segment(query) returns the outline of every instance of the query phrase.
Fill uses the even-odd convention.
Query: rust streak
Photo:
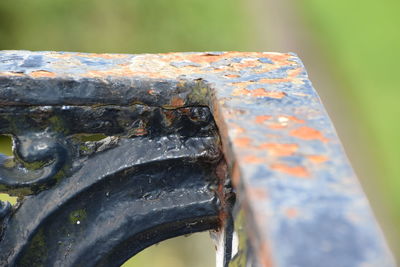
[[[287,144],[269,143],[264,143],[266,144],[262,144],[258,147],[261,149],[267,149],[272,155],[277,156],[289,156],[293,155],[298,149],[300,147],[296,144]]]
[[[309,173],[304,167],[300,166],[290,166],[286,164],[280,163],[278,164],[274,164],[270,166],[273,169],[290,175],[302,178],[305,178],[309,177]]]
[[[251,91],[252,96],[257,97],[268,97],[277,99],[281,99],[287,95],[283,92],[275,91],[268,91],[263,88],[259,88]]]
[[[253,155],[248,155],[250,156],[245,156],[243,159],[245,163],[250,163],[255,164],[262,163],[265,161],[261,158],[257,157]]]
[[[251,92],[247,89],[243,88],[238,88],[233,91],[232,96],[236,96],[249,95],[250,93]]]
[[[138,128],[133,130],[133,134],[136,136],[143,136],[148,134],[147,129],[143,128]]]
[[[36,78],[49,77],[51,78],[56,76],[56,74],[52,72],[41,70],[37,71],[34,71],[29,74],[32,77]]]
[[[241,77],[239,75],[235,74],[228,74],[224,75],[225,77],[230,78],[236,78]]]
[[[318,164],[324,163],[324,162],[328,161],[328,157],[327,157],[323,155],[310,155],[306,157],[312,162]]]
[[[298,138],[306,140],[319,140],[323,142],[327,142],[328,140],[329,139],[325,138],[321,132],[313,128],[305,126],[302,126],[302,127],[295,129],[290,132],[290,136],[291,135]]]
[[[286,118],[287,118],[287,119],[296,123],[300,123],[299,124],[305,123],[305,121],[294,116],[281,116]]]
[[[272,123],[268,125],[269,128],[274,129],[282,129],[287,127],[287,124],[276,123]]]
[[[239,96],[248,95],[254,97],[267,97],[277,99],[281,99],[286,96],[286,93],[279,91],[268,91],[263,88],[259,88],[252,90],[251,90],[244,88],[237,88],[233,91],[232,96]]]
[[[271,254],[271,250],[269,248],[268,244],[264,243],[260,246],[258,253],[259,253],[259,255],[260,263],[262,267],[270,267],[274,266],[273,263]]]
[[[272,116],[264,115],[259,115],[261,116],[256,116],[256,120],[255,118],[256,123],[260,124],[267,120],[268,120],[272,118]]]
[[[0,76],[24,76],[24,74],[19,72],[0,72]]]
[[[155,92],[157,91],[150,89],[152,90],[148,90],[148,94],[153,95],[153,96],[158,94]]]
[[[245,147],[249,146],[249,145],[251,141],[251,139],[246,137],[242,138],[236,138],[234,141],[235,144],[240,147]]]
[[[174,107],[180,107],[184,106],[185,103],[183,99],[178,97],[174,97],[171,101],[171,106]]]

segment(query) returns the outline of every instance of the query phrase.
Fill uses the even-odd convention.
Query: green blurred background
[[[336,0],[114,0],[1,0],[0,5],[0,49],[52,50],[118,53],[149,53],[179,51],[213,51],[222,50],[296,52],[303,60],[312,80],[333,120],[351,161],[371,202],[375,212],[397,257],[400,253],[400,231],[397,227],[400,223],[400,103],[400,91],[398,77],[400,54],[397,50],[400,46],[400,0],[362,1]],[[175,239],[150,248],[131,260],[126,266],[214,266],[214,247],[206,234],[197,234],[192,237]],[[3,138],[0,144],[0,152],[9,153],[9,140]]]

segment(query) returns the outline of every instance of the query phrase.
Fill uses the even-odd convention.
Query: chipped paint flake
[[[290,156],[295,154],[299,147],[299,145],[295,144],[288,144],[270,143],[264,143],[266,144],[261,144],[259,147],[260,149],[264,149],[268,150],[271,156]]]
[[[271,164],[271,169],[288,174],[293,176],[302,178],[306,178],[310,177],[310,175],[306,168],[302,166],[292,166],[282,163]]]
[[[328,139],[324,137],[322,133],[319,131],[313,128],[307,126],[303,126],[301,127],[300,127],[291,131],[290,134],[295,137],[306,140],[319,140],[323,142],[328,142]]]

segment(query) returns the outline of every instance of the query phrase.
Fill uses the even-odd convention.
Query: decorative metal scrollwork
[[[218,133],[209,109],[205,107],[190,107],[171,110],[143,105],[121,106],[84,106],[4,107],[0,109],[0,118],[3,122],[0,129],[2,134],[12,134],[14,139],[14,158],[3,157],[0,169],[0,186],[11,194],[20,196],[23,200],[16,209],[2,204],[0,214],[3,218],[0,260],[1,265],[20,266],[119,266],[130,257],[144,248],[170,237],[205,230],[220,228],[221,198],[224,194],[218,193],[225,178],[216,172],[219,165],[224,165]],[[82,135],[100,133],[109,136],[99,141],[82,141]],[[222,185],[227,191],[229,186]]]

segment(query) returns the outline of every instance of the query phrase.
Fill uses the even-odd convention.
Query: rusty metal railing
[[[4,51],[0,54],[0,134],[13,136],[14,157],[1,156],[0,177],[0,192],[19,197],[15,206],[0,201],[0,266],[118,266],[142,249],[170,237],[206,230],[214,231],[218,244],[219,266],[395,266],[394,261],[371,211],[367,200],[348,162],[332,125],[298,58],[294,54],[226,52],[133,55],[50,52]],[[105,135],[99,140],[83,138],[93,134]]]

